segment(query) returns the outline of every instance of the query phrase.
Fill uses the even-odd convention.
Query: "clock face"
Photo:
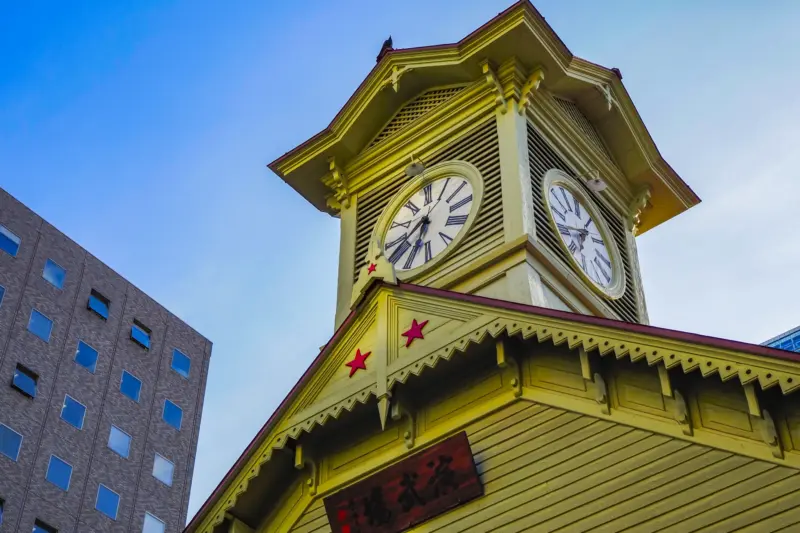
[[[588,278],[600,288],[607,289],[611,286],[616,276],[616,266],[612,262],[608,247],[598,226],[591,213],[569,189],[560,184],[554,184],[549,187],[547,201],[550,213],[564,245],[578,266]]]
[[[423,266],[447,250],[460,234],[464,231],[469,217],[473,209],[473,187],[469,180],[459,176],[450,176],[436,179],[427,183],[411,194],[393,216],[383,240],[384,253],[388,260],[394,264],[397,271],[409,271]]]

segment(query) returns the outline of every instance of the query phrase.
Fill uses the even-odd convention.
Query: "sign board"
[[[418,453],[324,499],[327,514],[333,533],[398,533],[484,494],[483,487],[478,475],[466,433],[462,432]]]

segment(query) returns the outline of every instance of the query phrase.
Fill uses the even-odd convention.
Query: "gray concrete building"
[[[212,343],[0,188],[0,533],[65,533],[180,532],[185,523],[210,354]]]

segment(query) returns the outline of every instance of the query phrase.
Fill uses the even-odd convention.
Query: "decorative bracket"
[[[686,402],[683,396],[679,390],[675,389],[673,391],[674,400],[673,409],[673,414],[674,418],[681,428],[684,435],[691,436],[693,432],[690,416]]]
[[[657,365],[658,372],[662,395],[667,398],[673,398],[673,391],[668,369],[662,364]]]
[[[593,380],[595,385],[595,399],[601,408],[601,412],[606,415],[610,414],[609,403],[607,388],[605,381],[599,373],[595,372],[593,376]]]
[[[609,112],[615,107],[619,107],[619,103],[614,97],[610,85],[606,84],[600,84],[596,86],[603,95],[606,100]]]
[[[782,448],[774,420],[769,412],[764,408],[761,413],[762,415],[761,432],[763,441],[770,447],[773,457],[782,459],[784,456]]]
[[[335,158],[331,157],[329,161],[329,169],[330,173],[322,180],[324,184],[334,192],[327,200],[328,206],[334,209],[339,210],[350,207],[350,192],[347,178],[344,172],[338,164]]]
[[[521,95],[518,107],[518,111],[520,115],[523,115],[531,101],[532,93],[538,89],[545,76],[545,73],[543,67],[537,67],[529,77],[523,86],[521,91]]]
[[[498,367],[504,371],[510,378],[508,382],[513,392],[514,397],[520,397],[522,394],[522,388],[520,370],[519,364],[514,357],[506,352],[504,339],[501,338],[496,341],[496,354]]]
[[[382,88],[386,87],[391,86],[396,93],[398,92],[399,88],[399,81],[401,77],[405,74],[414,70],[414,68],[406,66],[400,67],[393,65],[391,74],[381,83]]]
[[[505,97],[503,88],[498,78],[496,73],[490,64],[488,60],[484,60],[481,64],[482,72],[486,78],[487,83],[490,85],[495,95],[495,100],[496,106],[500,108],[502,114],[505,114],[507,110],[507,102]]]
[[[315,461],[304,453],[304,449],[302,443],[297,443],[295,447],[294,464],[295,469],[302,470],[306,467],[309,467],[310,471],[310,476],[307,480],[306,483],[309,488],[309,494],[313,496],[316,494],[319,480],[319,470]]]
[[[761,418],[762,413],[759,400],[753,383],[748,383],[743,386],[748,407],[749,415]]]
[[[628,228],[634,236],[636,236],[641,222],[641,216],[651,205],[650,200],[652,193],[652,189],[649,185],[645,185],[637,192],[629,206],[627,224],[628,222]]]
[[[405,416],[407,423],[403,436],[405,443],[407,449],[412,449],[415,443],[416,431],[416,420],[413,412],[405,407],[404,403],[396,399],[391,406],[391,417],[393,421],[398,421]]]

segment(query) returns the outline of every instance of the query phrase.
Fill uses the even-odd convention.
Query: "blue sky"
[[[332,333],[338,246],[337,221],[315,211],[264,165],[326,126],[371,68],[382,41],[391,33],[398,48],[456,41],[510,5],[510,0],[417,0],[376,4],[370,1],[234,2],[130,2],[8,2],[0,19],[0,185],[211,339],[214,347],[190,508],[193,515]],[[754,342],[800,324],[800,241],[796,216],[800,185],[800,55],[800,3],[790,0],[763,2],[728,1],[546,0],[535,4],[576,55],[623,71],[624,82],[663,155],[705,201],[700,206],[638,239],[651,321],[657,325]]]

